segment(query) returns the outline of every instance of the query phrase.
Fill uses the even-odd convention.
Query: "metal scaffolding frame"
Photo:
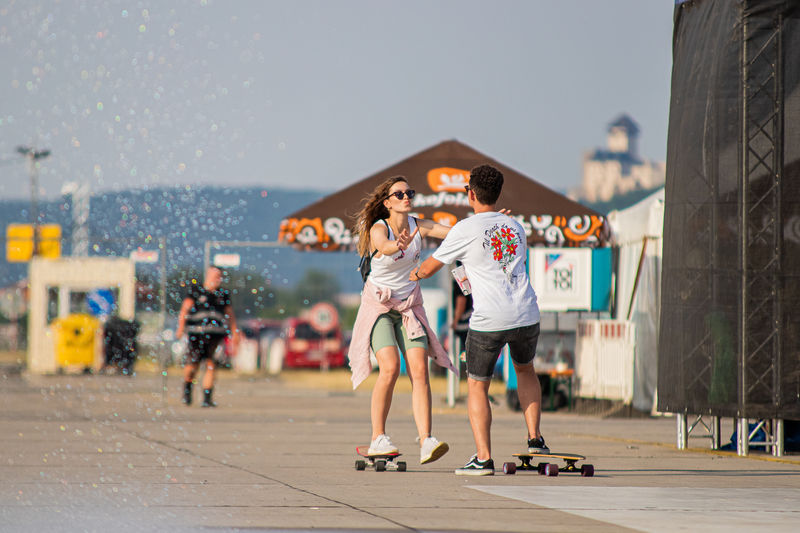
[[[738,455],[748,455],[753,433],[749,430],[748,413],[752,406],[769,402],[777,408],[780,402],[781,327],[780,280],[782,237],[781,202],[781,181],[783,165],[783,108],[782,79],[783,61],[782,32],[783,20],[781,14],[768,17],[746,17],[742,22],[741,109],[742,138],[739,194],[741,299],[739,353],[739,407],[737,449]],[[763,418],[756,423],[757,428],[765,426]]]
[[[737,455],[748,456],[750,447],[764,447],[765,451],[770,451],[773,456],[779,457],[784,455],[784,421],[780,419],[758,419],[751,430],[749,419],[745,418],[734,418],[734,427],[737,437]],[[721,449],[721,416],[697,415],[693,422],[689,425],[689,415],[681,413],[676,416],[677,428],[677,449],[688,449],[688,440],[694,430],[700,428],[705,430],[705,434],[693,435],[696,437],[709,439],[711,449],[716,450]],[[754,442],[760,430],[764,431],[766,438],[762,441]]]
[[[677,416],[677,447],[684,450],[693,431],[704,432],[694,436],[710,439],[711,449],[720,449],[720,416],[733,417],[737,454],[746,456],[752,447],[762,447],[776,457],[784,454],[784,395],[781,372],[793,354],[785,353],[783,335],[782,270],[785,215],[780,199],[789,185],[784,179],[784,33],[786,21],[782,9],[751,11],[753,1],[743,0],[737,8],[739,23],[738,153],[736,187],[731,191],[732,180],[720,191],[721,175],[715,145],[700,165],[683,165],[683,185],[692,191],[685,199],[683,215],[697,230],[682,233],[685,247],[702,253],[709,264],[688,263],[681,257],[682,289],[688,296],[682,305],[685,314],[680,323],[695,330],[680,344],[678,386],[683,393],[682,399],[670,399]],[[735,396],[709,403],[697,399],[713,396],[715,358],[721,357],[712,326],[708,325],[709,310],[719,310],[735,323],[736,386]],[[720,229],[733,212],[722,211],[721,202],[736,203],[738,227],[737,260],[734,279],[731,257],[726,258],[719,245]],[[724,111],[711,108],[710,117],[730,115],[729,105]],[[739,289],[734,303],[728,296],[733,286]],[[717,127],[712,117],[710,127]]]
[[[700,438],[706,438],[710,439],[710,449],[719,449],[721,445],[720,437],[721,433],[720,428],[720,417],[716,416],[711,416],[707,424],[704,415],[697,415],[691,426],[688,422],[688,415],[684,414],[678,414],[676,419],[677,423],[677,449],[688,449],[688,439],[695,428],[701,427],[705,429],[705,434],[699,435]]]

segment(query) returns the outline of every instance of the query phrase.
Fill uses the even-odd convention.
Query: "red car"
[[[286,319],[284,332],[286,344],[286,352],[284,360],[284,367],[340,367],[345,365],[345,352],[341,329],[336,327],[325,333],[321,333],[313,328],[308,320],[297,318]]]

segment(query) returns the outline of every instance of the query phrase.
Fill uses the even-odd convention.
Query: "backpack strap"
[[[387,229],[387,237],[389,232],[390,233],[391,233],[391,229],[388,224],[388,222],[384,219],[379,219],[383,222]],[[371,259],[376,255],[378,251],[377,248],[370,254],[370,259]]]
[[[378,251],[376,248],[372,253],[368,253],[361,257],[357,270],[361,273],[362,279],[365,282],[371,271],[371,261],[377,253]],[[388,224],[384,219],[381,219],[387,227],[387,231],[390,231]]]

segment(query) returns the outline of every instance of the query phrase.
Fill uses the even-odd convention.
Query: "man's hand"
[[[236,329],[233,333],[232,337],[233,347],[235,352],[238,352],[238,349],[241,342],[241,333],[239,329]]]
[[[425,279],[430,277],[440,270],[445,265],[431,256],[426,259],[419,267],[411,272],[409,278],[410,281],[417,281],[420,279]]]

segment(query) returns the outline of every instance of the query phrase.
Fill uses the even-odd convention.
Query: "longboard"
[[[355,464],[356,470],[365,470],[367,466],[375,469],[375,471],[380,472],[388,470],[393,471],[406,471],[407,467],[406,462],[402,461],[396,461],[396,458],[402,455],[398,452],[389,454],[368,454],[369,446],[356,446],[356,453],[365,459],[356,459]]]
[[[559,472],[572,473],[579,473],[583,477],[592,477],[594,474],[594,467],[590,464],[576,465],[577,462],[585,460],[584,456],[576,454],[560,453],[534,454],[530,453],[516,453],[511,455],[520,459],[520,466],[512,462],[507,462],[503,464],[503,470],[505,474],[513,474],[518,470],[536,470],[540,475],[553,476],[557,476]],[[559,468],[558,464],[550,463],[542,461],[534,464],[537,459],[558,459],[564,461],[565,466]]]

